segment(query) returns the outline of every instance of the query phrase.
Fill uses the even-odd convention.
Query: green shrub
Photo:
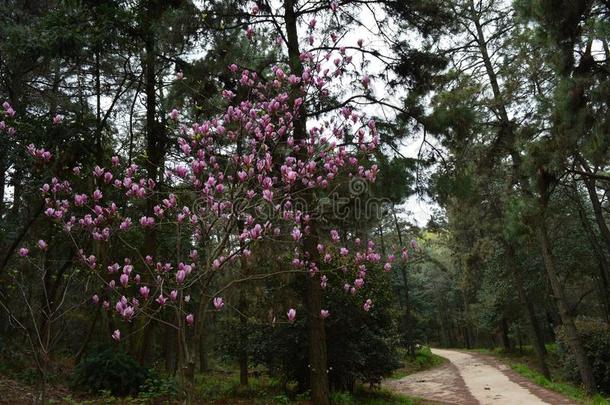
[[[164,378],[153,371],[148,373],[148,376],[145,381],[140,387],[139,398],[151,399],[162,398],[171,398],[176,396],[178,392],[178,386],[176,380],[173,378]]]
[[[584,346],[588,358],[592,366],[595,379],[599,392],[610,393],[610,326],[599,319],[581,317],[576,320],[576,324],[580,338]],[[557,331],[557,337],[558,347],[557,352],[561,361],[567,378],[576,383],[580,384],[581,382],[575,357],[569,344],[569,340],[563,327],[559,327]]]
[[[83,360],[76,367],[74,379],[74,386],[86,390],[97,393],[103,391],[108,391],[117,396],[124,396],[137,394],[148,377],[148,371],[140,365],[131,357],[122,351],[110,348],[100,350],[96,350],[92,352]]]

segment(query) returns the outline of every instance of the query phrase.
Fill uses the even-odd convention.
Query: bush
[[[576,326],[588,358],[592,366],[595,379],[599,392],[610,393],[610,326],[599,319],[587,318],[583,317],[576,320]],[[558,354],[562,362],[563,368],[568,379],[576,383],[580,384],[581,382],[577,364],[567,336],[563,327],[560,326],[557,331]]]
[[[138,393],[141,387],[146,381],[148,377],[148,371],[136,362],[134,359],[124,352],[111,348],[96,350],[92,352],[82,361],[76,367],[74,379],[74,386],[94,392],[108,391],[117,396],[121,396],[134,395]]]

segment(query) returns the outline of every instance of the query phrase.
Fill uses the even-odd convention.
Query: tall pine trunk
[[[541,330],[535,315],[535,311],[533,305],[526,292],[522,275],[521,270],[518,266],[514,249],[510,244],[506,244],[506,253],[509,265],[521,305],[525,309],[528,322],[528,331],[530,336],[530,340],[533,346],[537,356],[540,368],[543,374],[548,379],[552,378],[546,360],[546,350]]]
[[[324,320],[319,314],[322,307],[322,289],[318,278],[306,275],[306,293],[305,301],[307,309],[307,320],[311,393],[312,400],[315,405],[330,405],[329,383],[327,369],[327,347]],[[295,0],[284,0],[284,20],[286,32],[289,61],[291,73],[301,77],[303,70],[303,66],[300,58],[299,41],[297,27],[297,15]],[[317,224],[313,220],[310,224],[310,233],[304,236],[303,244],[305,252],[309,254],[308,260],[317,264],[319,257],[316,247],[318,241]],[[306,116],[303,112],[294,123],[294,140],[299,142],[307,137]],[[303,196],[306,203],[310,205],[314,203],[312,192],[305,192]],[[305,112],[307,107],[302,104],[301,111]],[[304,148],[300,153],[305,154]],[[294,93],[292,99],[297,97]]]
[[[541,169],[539,175],[538,181],[540,196],[540,204],[541,212],[537,219],[536,227],[537,235],[541,249],[548,280],[550,284],[559,312],[560,317],[577,364],[583,385],[586,391],[590,393],[597,391],[592,367],[580,338],[572,315],[560,281],[555,258],[553,254],[545,217],[548,205],[550,181],[551,181],[550,175]]]

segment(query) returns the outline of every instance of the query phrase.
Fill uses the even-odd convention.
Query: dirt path
[[[432,352],[449,360],[446,364],[437,368],[408,376],[398,380],[388,380],[383,383],[384,387],[396,392],[446,404],[458,404],[473,405],[478,404],[519,405],[571,405],[576,403],[558,394],[540,387],[522,377],[503,364],[491,357],[478,354],[450,350],[432,349]]]

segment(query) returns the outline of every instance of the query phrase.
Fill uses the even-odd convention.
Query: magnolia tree
[[[358,295],[367,280],[367,272],[374,268],[391,270],[393,257],[381,258],[372,240],[364,240],[329,229],[322,235],[318,225],[337,212],[322,205],[347,182],[374,182],[378,170],[371,157],[379,143],[375,122],[346,103],[337,109],[329,109],[315,121],[307,120],[306,137],[296,132],[308,112],[304,107],[316,100],[329,101],[334,79],[340,81],[345,72],[353,68],[352,58],[338,43],[338,35],[327,36],[330,47],[319,47],[317,52],[300,52],[297,72],[280,62],[264,73],[251,72],[234,64],[227,68],[234,74],[239,91],[223,90],[222,95],[226,104],[223,113],[203,123],[186,123],[177,109],[168,113],[180,153],[166,173],[167,182],[161,188],[138,164],[127,164],[115,155],[105,167],[97,166],[92,170],[76,166],[66,178],[55,177],[41,188],[45,201],[45,214],[66,233],[78,252],[78,263],[97,280],[97,289],[90,297],[91,302],[122,322],[111,334],[119,345],[149,322],[160,322],[174,327],[179,337],[179,360],[185,381],[192,377],[194,362],[191,328],[195,328],[204,311],[228,308],[223,292],[229,287],[248,278],[223,277],[238,261],[247,261],[255,244],[274,243],[290,254],[279,270],[262,274],[265,278],[287,273],[302,273],[326,289],[329,271],[338,274],[344,293],[359,296],[362,311],[369,311],[375,304],[370,297]],[[136,245],[134,236],[146,233],[159,230],[176,244],[173,248],[148,255],[149,247]],[[26,150],[40,164],[49,164],[54,158],[50,152],[30,144]],[[298,308],[285,308],[284,322],[293,322],[302,311]],[[334,315],[323,307],[313,316],[323,319]],[[28,246],[23,246],[20,255],[29,258]],[[364,74],[361,85],[368,87],[370,79]],[[317,23],[312,19],[307,29],[312,33]],[[53,124],[62,125],[63,117],[54,117]],[[255,33],[250,27],[245,34],[251,39]],[[5,114],[15,114],[7,104]],[[41,240],[38,246],[44,250],[47,243]],[[222,278],[224,285],[211,282]],[[335,13],[338,6],[333,2],[331,9]],[[235,93],[248,95],[239,100]]]

